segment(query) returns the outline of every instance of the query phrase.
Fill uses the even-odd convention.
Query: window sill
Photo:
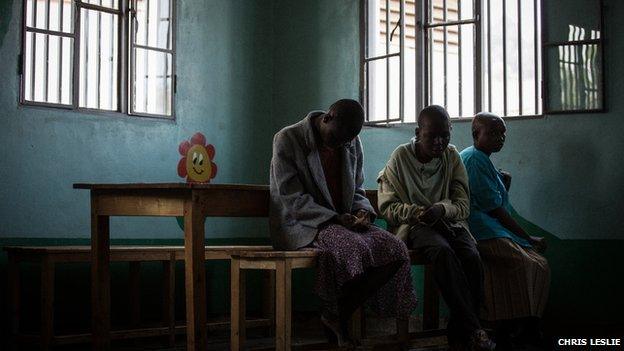
[[[58,111],[74,113],[96,117],[102,117],[113,118],[123,120],[149,120],[175,124],[176,120],[175,115],[170,116],[172,117],[146,114],[129,114],[117,111],[102,110],[86,108],[79,108],[75,109],[70,105],[66,105],[21,101],[18,104],[18,109],[31,109],[43,111]]]

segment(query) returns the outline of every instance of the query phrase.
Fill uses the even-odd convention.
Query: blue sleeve
[[[496,175],[496,171],[488,160],[484,160],[477,157],[472,157],[467,160],[465,165],[468,173],[471,199],[471,201],[475,209],[486,213],[503,206],[503,195],[499,189],[498,183],[499,181]]]

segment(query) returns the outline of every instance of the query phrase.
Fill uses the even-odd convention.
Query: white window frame
[[[86,113],[137,116],[171,120],[175,120],[175,98],[177,91],[176,58],[177,0],[169,0],[171,15],[171,49],[163,49],[135,44],[134,24],[136,16],[136,0],[117,0],[117,9],[93,4],[79,0],[72,0],[71,8],[73,13],[72,21],[73,33],[49,30],[49,22],[46,29],[36,28],[36,22],[33,27],[27,26],[28,1],[23,0],[22,23],[22,51],[20,55],[19,73],[20,77],[20,97],[19,104],[27,106],[36,106],[66,109]],[[80,42],[81,36],[80,29],[82,9],[93,10],[118,15],[118,28],[117,109],[113,110],[98,109],[79,106],[80,100]],[[72,88],[71,93],[71,104],[56,103],[26,100],[25,88],[26,72],[26,32],[51,35],[73,39],[71,73]],[[166,52],[172,54],[171,73],[171,115],[145,113],[134,111],[131,105],[133,100],[133,91],[132,86],[135,69],[133,53],[135,47],[156,51]],[[30,86],[34,90],[34,67]],[[33,8],[36,9],[37,0],[33,0]],[[46,3],[49,18],[49,0]],[[33,14],[33,21],[36,15],[36,10]]]

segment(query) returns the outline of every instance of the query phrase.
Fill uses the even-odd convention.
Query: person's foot
[[[474,351],[494,351],[496,347],[496,343],[492,341],[484,330],[479,329],[472,334],[470,338],[470,349]]]
[[[353,345],[352,341],[351,341],[346,333],[342,329],[341,324],[339,319],[335,319],[329,318],[321,314],[321,321],[327,330],[329,330],[333,335],[339,347],[352,347]]]

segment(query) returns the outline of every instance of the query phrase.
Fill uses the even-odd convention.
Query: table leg
[[[47,256],[43,258],[41,266],[41,350],[49,350],[50,348],[53,336],[53,328],[54,312],[53,308],[54,298],[54,277],[55,263]]]
[[[94,350],[110,350],[110,231],[110,227],[109,217],[98,215],[95,211],[95,206],[93,197],[92,196],[91,233],[91,254],[92,258],[91,267],[91,283],[93,347]]]
[[[187,350],[205,350],[206,346],[206,292],[205,269],[205,255],[204,242],[205,238],[204,227],[204,218],[199,207],[195,202],[195,198],[185,201],[184,216],[185,242],[185,276],[186,298],[187,332]]]

